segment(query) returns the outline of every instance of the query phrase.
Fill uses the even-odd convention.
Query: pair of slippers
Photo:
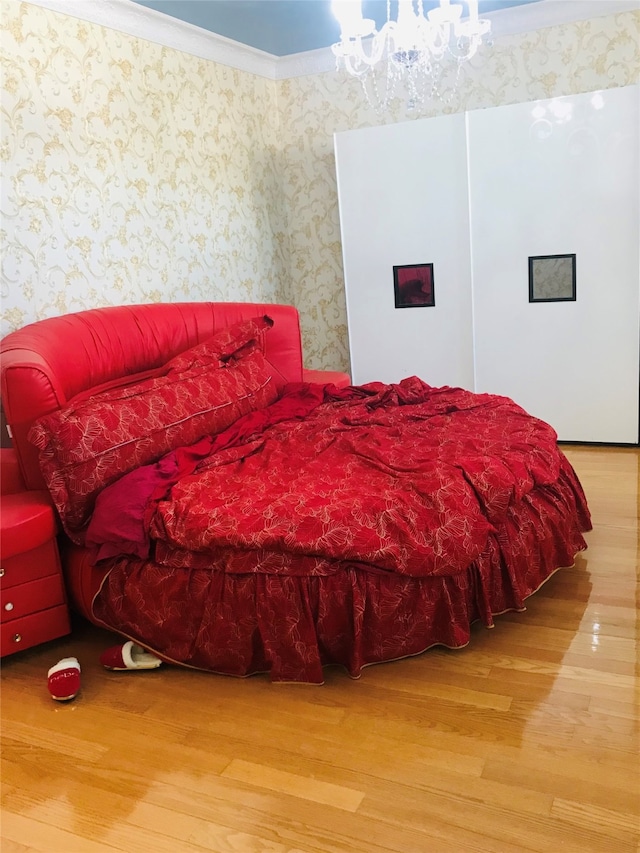
[[[100,658],[100,663],[107,669],[114,671],[129,671],[153,669],[161,665],[163,661],[130,640],[122,645],[112,647],[104,652]],[[68,657],[61,660],[47,671],[47,684],[50,695],[54,700],[64,702],[74,699],[80,691],[81,683],[81,667],[76,657]]]

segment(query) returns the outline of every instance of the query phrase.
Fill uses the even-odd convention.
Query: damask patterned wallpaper
[[[2,48],[2,105],[1,146],[2,334],[43,317],[105,305],[155,301],[227,300],[295,303],[301,312],[307,366],[348,369],[348,347],[333,144],[333,132],[382,123],[365,103],[358,83],[331,72],[274,82],[25,3],[13,0],[0,4]],[[640,13],[623,13],[500,39],[465,71],[452,102],[410,117],[414,118],[625,85],[640,80]],[[407,120],[400,106],[384,122]]]
[[[3,334],[36,319],[93,307],[137,302],[215,300],[240,301],[288,301],[289,289],[277,137],[278,125],[275,83],[27,3],[2,2],[2,18],[2,196],[1,209]]]

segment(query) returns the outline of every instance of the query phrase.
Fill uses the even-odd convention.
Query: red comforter
[[[490,601],[486,589],[475,597],[484,602],[475,609],[489,623],[497,605],[516,606],[559,566],[570,564],[576,551],[586,546],[580,532],[591,526],[581,485],[557,445],[555,431],[504,397],[474,394],[457,388],[433,388],[414,377],[395,385],[378,384],[339,390],[332,386],[290,386],[275,405],[243,418],[222,434],[178,450],[156,463],[124,477],[100,496],[86,539],[98,558],[134,553],[139,561],[119,560],[95,602],[105,624],[113,625],[115,606],[122,613],[123,590],[142,566],[174,587],[181,571],[188,570],[190,578],[224,574],[244,584],[250,576],[309,579],[354,573],[379,583],[441,582],[440,593],[452,582],[468,599],[469,569],[481,572],[485,563],[487,588],[500,584],[490,572],[516,574],[519,559],[528,578],[512,600]],[[187,661],[159,646],[156,638],[151,645],[171,659],[203,667],[196,653]],[[249,669],[273,667],[273,657],[262,650]],[[313,671],[294,674],[298,680],[318,680],[315,660]],[[356,675],[363,661],[348,667]],[[138,602],[149,595],[138,589]],[[328,656],[316,650],[322,664]],[[204,668],[230,669],[205,663]]]

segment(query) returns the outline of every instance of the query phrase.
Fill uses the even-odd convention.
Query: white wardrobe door
[[[639,364],[640,233],[639,114],[639,87],[635,86],[468,113],[468,125],[476,390],[509,395],[532,414],[554,425],[562,441],[638,442]],[[528,257],[559,254],[576,254],[576,301],[528,302]]]
[[[414,374],[434,386],[449,384],[471,388],[473,383],[469,235],[465,118],[461,114],[335,134],[335,145],[352,378],[356,384],[374,381],[395,382]],[[395,308],[393,266],[433,264],[435,307]]]

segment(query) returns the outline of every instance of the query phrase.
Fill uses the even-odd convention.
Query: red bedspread
[[[223,560],[224,571],[253,571],[311,573],[334,571],[333,561],[356,561],[363,566],[415,576],[456,573],[465,569],[484,549],[490,530],[504,519],[507,508],[537,486],[554,482],[559,476],[560,459],[553,430],[504,398],[475,395],[457,388],[432,389],[414,378],[366,398],[332,402],[318,407],[294,425],[287,421],[270,426],[245,443],[223,450],[198,465],[196,474],[183,479],[159,505],[151,523],[151,536],[163,544],[155,554],[162,564],[203,565],[200,555]],[[303,565],[290,557],[306,558]]]
[[[274,406],[241,420],[225,433],[179,450],[114,484],[100,498],[86,540],[103,555],[134,552],[142,561],[118,560],[96,600],[96,615],[111,627],[123,617],[135,585],[135,601],[147,614],[127,614],[128,632],[175,661],[237,674],[271,668],[273,677],[318,681],[318,666],[337,659],[356,674],[364,663],[423,650],[426,636],[414,637],[397,590],[412,588],[415,608],[429,586],[441,597],[452,599],[447,617],[452,623],[432,641],[462,646],[471,619],[481,617],[490,625],[492,612],[522,605],[522,600],[585,545],[580,532],[591,526],[581,485],[556,443],[555,431],[506,398],[475,394],[456,388],[433,388],[414,377],[393,386],[375,384],[349,389],[315,386],[291,386]],[[153,630],[153,607],[167,606],[184,620],[184,610],[175,610],[180,577],[226,604],[244,588],[239,612],[228,616],[238,633],[243,618],[248,619],[242,652],[230,653],[238,638],[200,642],[185,629],[170,649]],[[326,652],[332,638],[319,629],[320,599],[333,583],[337,603],[348,598],[348,615],[334,615],[338,622],[353,620],[353,578],[361,586],[374,584],[396,638],[362,654]],[[259,627],[268,611],[284,627],[279,642],[276,628]],[[286,650],[293,619],[298,648]],[[202,633],[202,613],[199,609],[191,631]],[[157,587],[155,604],[148,595],[150,579]],[[297,602],[304,588],[310,597],[305,606]],[[170,589],[174,606],[162,602]],[[405,625],[403,644],[396,617]],[[271,602],[257,602],[257,596],[269,594]],[[208,645],[215,662],[201,650]],[[144,559],[153,541],[152,560]]]

